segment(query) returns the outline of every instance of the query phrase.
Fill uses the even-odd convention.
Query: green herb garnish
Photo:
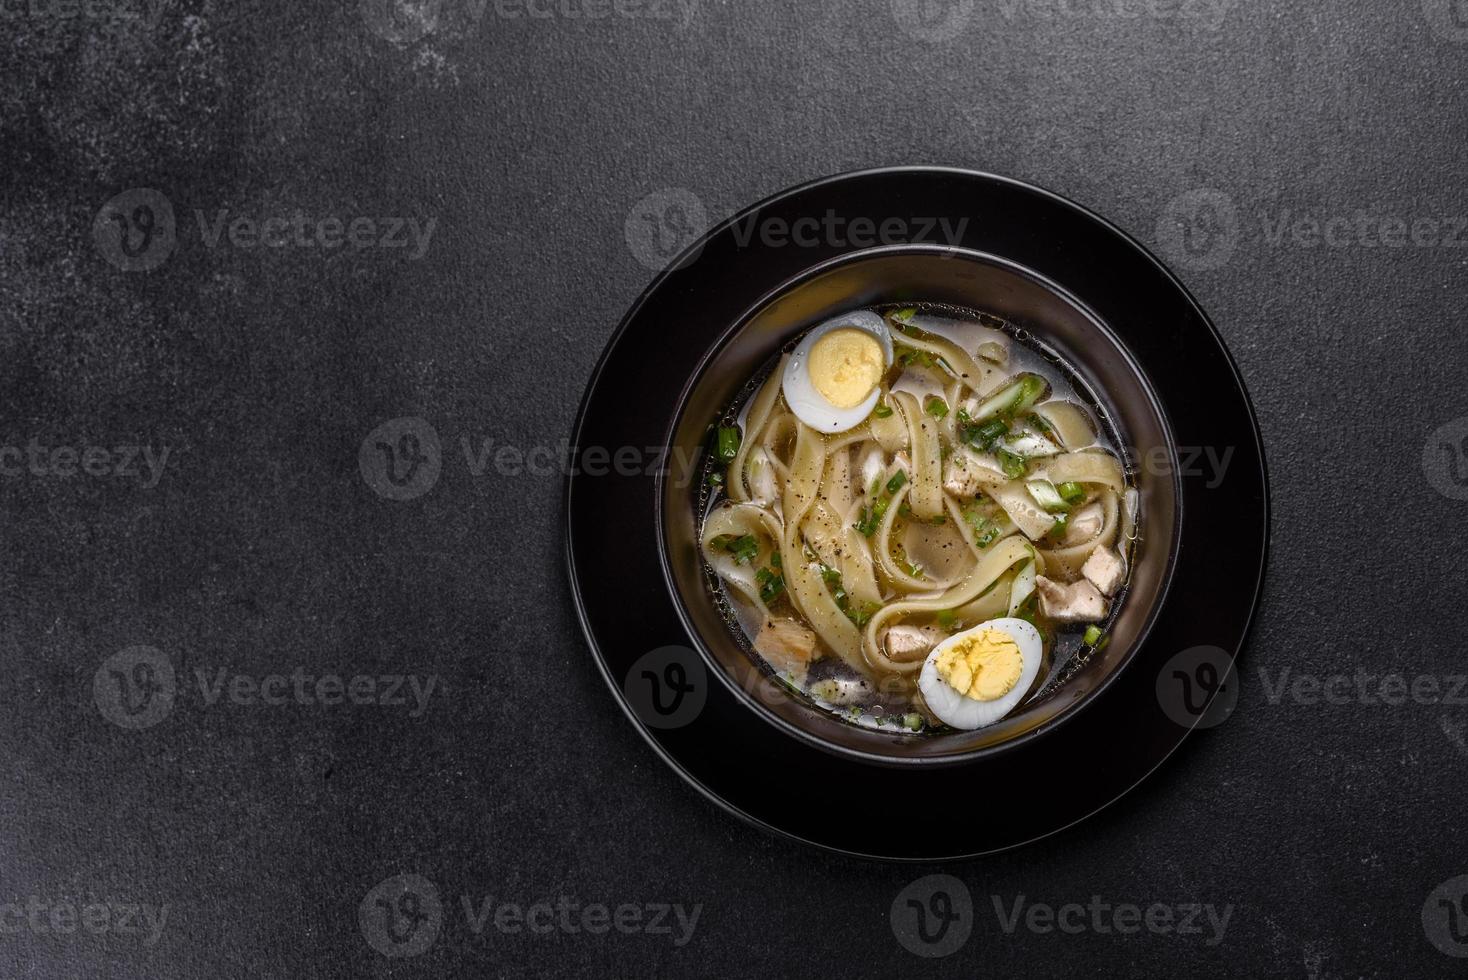
[[[731,553],[738,564],[748,564],[758,555],[760,548],[758,539],[753,535],[748,534],[740,536],[726,534],[717,536],[711,542],[713,546]]]
[[[772,602],[784,592],[785,588],[784,577],[768,568],[761,568],[756,573],[756,580],[759,587],[759,592],[761,600],[768,604]]]
[[[995,454],[1000,463],[1004,473],[1011,479],[1020,479],[1026,474],[1028,466],[1027,462],[1023,457],[1000,447]]]
[[[907,476],[904,470],[898,470],[886,483],[886,490],[889,495],[895,495],[900,488],[907,482]]]
[[[1065,482],[1056,486],[1057,491],[1063,500],[1072,505],[1079,502],[1086,496],[1086,492],[1082,484],[1075,482]]]
[[[935,396],[931,396],[926,400],[925,409],[927,414],[940,419],[946,417],[949,412],[949,408],[944,400]]]
[[[893,409],[884,403],[879,401],[873,411],[875,417],[884,419],[891,417],[894,413]]]
[[[716,452],[717,458],[726,463],[732,462],[736,457],[741,444],[742,437],[738,427],[720,426],[717,431],[716,444]]]

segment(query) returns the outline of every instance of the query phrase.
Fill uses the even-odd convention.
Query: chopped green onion
[[[886,485],[886,490],[888,494],[895,495],[907,481],[907,476],[904,470],[898,470],[888,481]]]
[[[936,622],[939,627],[946,631],[952,631],[956,623],[956,613],[952,610],[941,610],[936,615]]]
[[[1027,461],[1022,457],[1005,449],[1001,448],[996,451],[996,455],[1006,476],[1012,479],[1020,479],[1026,474],[1028,466]]]
[[[738,452],[742,438],[740,431],[737,427],[719,426],[717,432],[716,456],[721,460],[727,463],[734,460]]]
[[[907,323],[917,312],[916,307],[906,307],[890,313],[890,318],[894,321],[900,323]]]
[[[759,586],[760,599],[766,603],[773,602],[778,596],[784,592],[785,586],[782,576],[766,568],[761,568],[756,573],[756,580]]]
[[[1044,417],[1037,413],[1031,413],[1025,416],[1025,421],[1032,427],[1041,434],[1054,441],[1058,441],[1057,435],[1052,425]]]
[[[1086,492],[1082,484],[1073,481],[1060,484],[1055,488],[1064,501],[1072,505],[1081,501],[1086,496]]]
[[[987,451],[993,448],[996,442],[1009,434],[1008,424],[1002,419],[994,418],[970,430],[968,437],[968,441]]]
[[[1101,629],[1095,625],[1091,625],[1086,630],[1083,637],[1084,644],[1092,647],[1099,645],[1105,635]]]
[[[1068,512],[1055,515],[1055,523],[1047,533],[1053,537],[1058,538],[1064,535],[1068,527],[1070,516]]]
[[[1038,615],[1038,591],[1029,595],[1021,604],[1014,614],[1015,618],[1023,619],[1035,626]]]
[[[777,569],[782,568],[782,560],[780,551],[776,550],[772,553],[770,562],[771,566]]]
[[[844,609],[845,614],[858,629],[863,628],[879,608],[880,604],[868,603],[859,603],[850,605]]]
[[[732,553],[737,564],[747,564],[758,555],[760,548],[758,539],[753,535],[748,535],[737,536],[726,534],[715,537],[712,542],[713,546]]]
[[[921,715],[917,713],[908,713],[903,717],[902,722],[903,726],[914,732],[920,731],[923,726],[923,720]]]
[[[1027,488],[1031,496],[1039,506],[1050,512],[1063,512],[1069,510],[1070,505],[1058,491],[1054,485],[1046,480],[1032,480],[1027,483]]]
[[[1028,409],[1044,391],[1046,382],[1035,375],[1023,375],[989,397],[971,413],[973,421],[980,423],[988,421],[996,416],[1003,418],[1006,422]]]
[[[1018,382],[1018,390],[1015,394],[1012,403],[1001,412],[1012,418],[1025,411],[1032,406],[1044,392],[1046,383],[1043,379],[1035,375],[1027,375]]]
[[[926,402],[925,409],[928,414],[937,418],[943,418],[947,416],[949,412],[949,408],[944,400],[936,396],[930,396]]]
[[[710,473],[707,480],[708,484],[715,487],[722,486],[724,482],[724,473],[715,471],[717,472]]]
[[[965,509],[962,514],[966,521],[974,531],[977,547],[981,549],[988,547],[998,535],[1000,528],[1000,523],[988,519],[976,506]]]
[[[873,413],[875,417],[884,419],[892,416],[894,413],[892,408],[884,403],[879,401],[874,409]]]

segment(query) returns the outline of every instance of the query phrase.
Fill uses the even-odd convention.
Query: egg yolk
[[[1022,675],[1023,658],[1017,645],[1009,635],[997,629],[989,629],[957,641],[937,658],[935,666],[942,679],[961,694],[977,701],[993,701],[1012,691]]]
[[[840,410],[858,406],[878,384],[886,367],[882,345],[867,332],[851,327],[831,331],[818,339],[810,350],[808,371],[812,384],[822,397]]]

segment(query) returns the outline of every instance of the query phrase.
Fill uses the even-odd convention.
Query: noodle
[[[1011,385],[1031,372],[1024,363],[1001,369],[948,338],[919,332],[915,318],[892,341],[923,355],[890,370],[879,385],[876,408],[861,422],[817,431],[792,409],[781,386],[791,357],[786,354],[737,418],[739,445],[724,465],[724,497],[709,510],[698,537],[709,570],[761,622],[795,619],[812,637],[811,659],[829,657],[852,677],[924,707],[912,684],[927,655],[922,647],[888,645],[892,629],[938,637],[1000,617],[1019,616],[1038,623],[1036,581],[1043,574],[1073,583],[1096,548],[1119,548],[1123,558],[1135,532],[1135,505],[1122,507],[1129,487],[1121,462],[1099,438],[1092,419],[1053,378],[1045,378],[1043,403],[1009,407]],[[1016,438],[1011,450],[974,436],[983,421],[964,412],[981,405],[989,419],[1001,403],[999,431]],[[1065,489],[1066,504],[1036,494],[1036,483]],[[1059,505],[1086,520],[1073,526],[1056,516]],[[1015,452],[1033,453],[1014,470]]]

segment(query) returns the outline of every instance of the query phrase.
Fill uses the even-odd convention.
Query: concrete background
[[[1468,63],[1468,7],[1448,0],[1285,6],[1217,0],[864,0],[842,3],[459,0],[292,5],[198,0],[14,0],[0,17],[0,469],[0,975],[91,978],[739,975],[1461,976],[1452,908],[1465,895],[1468,714],[1462,632],[1468,485],[1463,67]],[[1235,712],[1120,803],[1067,834],[1013,854],[941,868],[891,867],[835,858],[764,837],[708,805],[655,760],[596,677],[572,617],[560,554],[560,473],[473,462],[483,448],[561,446],[594,361],[665,246],[785,186],[842,170],[910,162],[974,167],[1037,182],[1099,211],[1168,258],[1219,326],[1255,397],[1272,472],[1275,514],[1272,565]],[[944,959],[917,959],[888,921],[904,890],[932,872],[956,875],[970,892],[969,939]],[[427,420],[441,441],[441,472],[420,497],[389,500],[358,455],[369,431],[408,416]],[[1021,904],[1228,909],[1227,928],[1116,933],[1109,911],[1071,915],[1074,934],[1000,922]],[[496,912],[564,898],[573,927],[590,905],[640,910],[605,932],[495,928]],[[899,801],[945,834],[965,831],[943,800]],[[658,905],[700,908],[693,929],[645,930]],[[418,923],[405,945],[381,933],[378,899]],[[362,703],[305,703],[323,674],[356,691]],[[248,228],[301,213],[303,232],[275,223],[262,246]],[[871,819],[852,787],[852,819]]]

